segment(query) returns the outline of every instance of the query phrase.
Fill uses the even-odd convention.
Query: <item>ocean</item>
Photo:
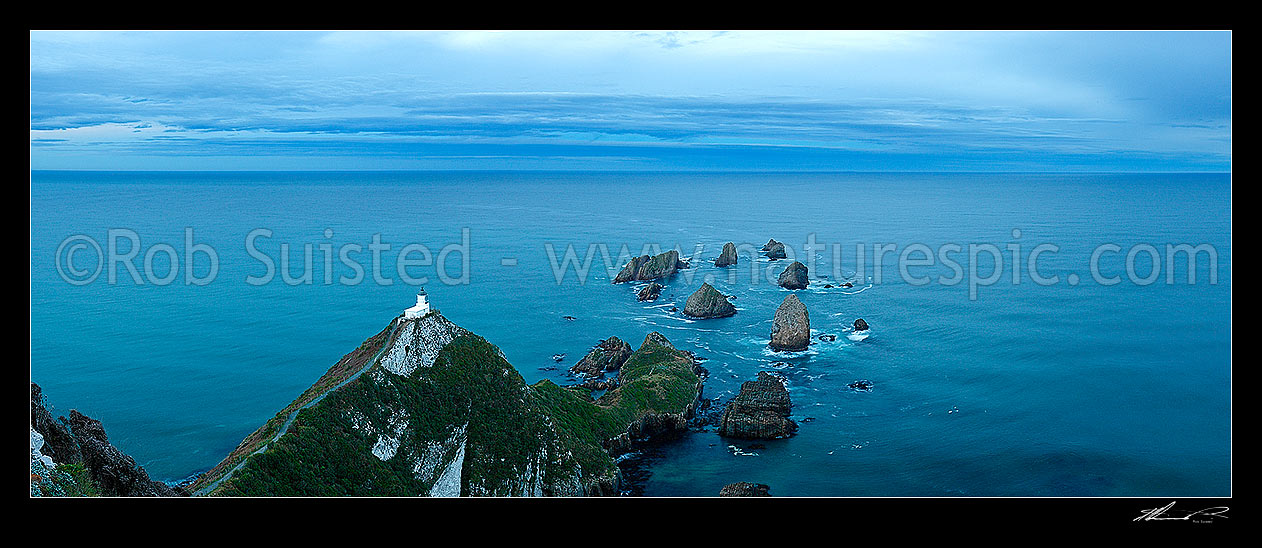
[[[157,479],[175,481],[206,471],[337,362],[414,302],[420,284],[444,316],[498,345],[527,382],[572,383],[565,370],[602,339],[615,335],[637,347],[651,330],[703,358],[710,373],[702,396],[724,403],[761,370],[786,379],[799,432],[789,439],[756,442],[722,439],[712,427],[638,454],[635,492],[648,496],[714,496],[725,483],[768,483],[774,496],[1231,496],[1231,187],[1229,174],[639,173],[590,172],[33,172],[31,176],[31,380],[42,386],[55,417],[76,409],[103,422],[111,441]],[[805,353],[776,353],[767,347],[773,314],[789,292],[773,281],[789,260],[771,262],[754,252],[771,238],[786,243],[793,257],[811,266],[811,287],[796,292],[809,310],[814,342]],[[610,284],[627,256],[676,248],[692,267],[669,279],[658,302],[637,302],[634,284]],[[705,280],[735,299],[736,316],[694,321],[673,311]],[[726,241],[742,247],[735,268],[712,265]],[[864,338],[849,327],[860,317],[872,326]],[[858,379],[872,383],[868,391],[849,388]],[[575,261],[557,274],[569,248]],[[1170,253],[1183,243],[1202,252]],[[1031,272],[1029,255],[1043,246]]]

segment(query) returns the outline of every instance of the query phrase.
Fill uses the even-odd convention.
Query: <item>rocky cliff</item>
[[[719,432],[722,436],[746,439],[773,439],[791,436],[797,431],[797,424],[789,418],[791,407],[790,397],[781,380],[765,372],[759,372],[757,380],[744,382],[738,395],[727,405],[720,422]]]
[[[778,276],[778,285],[787,289],[795,290],[808,288],[809,283],[809,277],[807,267],[802,263],[798,261],[794,261]]]
[[[101,423],[74,410],[68,416],[55,421],[45,406],[41,387],[31,382],[31,496],[90,496],[95,495],[128,497],[143,496],[187,496],[186,492],[168,486],[161,482],[151,480],[143,468],[111,444]]]
[[[723,247],[720,256],[716,258],[714,263],[716,267],[724,267],[737,264],[738,259],[736,246],[731,242],[727,242]]]
[[[400,319],[339,362],[320,382],[325,391],[309,391],[244,441],[232,455],[193,484],[198,494],[264,496],[392,495],[399,496],[550,496],[617,494],[621,475],[612,455],[646,437],[682,429],[701,394],[691,357],[654,332],[620,365],[622,384],[593,401],[587,390],[561,387],[547,381],[528,386],[495,345],[449,322],[436,310],[416,320]]]
[[[611,337],[600,342],[586,355],[569,369],[573,373],[589,377],[596,377],[601,376],[608,372],[617,372],[633,352],[631,346],[617,337]]]
[[[778,308],[774,315],[770,341],[771,348],[778,351],[798,351],[805,350],[810,343],[810,327],[809,314],[804,304],[799,300],[795,294],[789,294]]]

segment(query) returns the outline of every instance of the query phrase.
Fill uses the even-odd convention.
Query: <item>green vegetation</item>
[[[280,430],[289,415],[295,410],[309,403],[366,366],[368,361],[387,343],[394,321],[376,335],[366,340],[354,351],[346,355],[335,364],[310,387],[283,409],[248,436],[222,461],[208,472],[202,475],[191,485],[190,490],[194,491],[202,489],[236,466],[247,456],[255,452],[274,437]]]
[[[611,485],[618,468],[604,446],[607,441],[626,433],[633,423],[650,414],[682,414],[696,398],[699,385],[689,355],[657,342],[653,335],[623,364],[623,385],[594,401],[589,393],[544,381],[529,387],[494,345],[473,334],[459,336],[441,350],[433,366],[416,371],[410,378],[392,374],[377,365],[297,414],[288,431],[264,451],[248,457],[242,467],[216,488],[214,495],[261,496],[427,495],[444,467],[452,462],[462,439],[465,443],[460,490],[461,495],[574,494],[597,484]],[[384,461],[371,452],[383,434],[399,442],[392,457]],[[271,427],[265,425],[250,438],[263,437]],[[464,426],[463,437],[454,435]]]

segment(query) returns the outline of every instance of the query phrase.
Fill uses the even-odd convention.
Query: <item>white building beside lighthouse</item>
[[[413,319],[421,317],[428,313],[430,310],[430,306],[427,299],[427,295],[422,286],[417,295],[417,300],[415,305],[409,308],[404,311],[404,319]]]

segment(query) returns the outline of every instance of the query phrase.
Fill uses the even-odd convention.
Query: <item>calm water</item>
[[[434,258],[469,229],[468,284],[443,285],[433,264],[411,267],[443,314],[500,346],[527,381],[567,381],[564,370],[599,340],[614,334],[637,345],[653,329],[709,360],[705,396],[726,400],[763,369],[786,377],[800,434],[754,449],[711,432],[694,433],[649,455],[645,495],[715,495],[726,482],[767,482],[776,496],[1227,496],[1231,494],[1231,190],[1228,175],[408,173],[33,173],[31,185],[31,373],[60,415],[74,408],[103,421],[113,442],[159,479],[176,480],[208,469],[336,362],[414,301],[415,288],[401,281],[394,260],[403,244],[423,243]],[[760,246],[771,237],[791,245],[800,260],[810,234],[820,243],[812,288],[797,293],[809,309],[815,334],[838,334],[837,342],[816,341],[805,354],[775,354],[765,348],[774,310],[788,292],[767,281],[786,265],[760,262],[757,282],[744,253],[732,279],[711,263],[725,241]],[[173,284],[135,283],[120,265],[117,284],[107,284],[107,271],[87,285],[70,285],[59,276],[55,254],[64,238],[83,233],[105,246],[110,228],[133,230],[141,238],[137,267],[153,244],[168,243],[182,255]],[[607,245],[616,272],[620,247],[704,248],[694,270],[671,280],[657,303],[636,303],[633,284],[613,286],[598,251],[583,285],[572,267],[558,285],[546,245],[560,257],[571,244],[582,263],[590,243]],[[950,256],[968,273],[968,244],[993,244],[1004,250],[1002,279],[970,299],[968,284],[943,285],[953,272],[940,264],[909,269],[934,281],[917,287],[898,276],[898,252],[915,243],[963,246]],[[268,267],[246,252],[246,234],[259,227],[273,231],[255,245],[280,266],[280,243],[290,243],[291,273],[303,271],[303,244],[313,246],[313,283],[250,285],[245,278],[264,275]],[[732,318],[692,322],[668,311],[708,278],[739,307]],[[194,242],[212,245],[220,263],[213,283],[185,285],[185,229],[192,227]],[[1211,244],[1217,251],[1217,284],[1202,253],[1191,285],[1183,255],[1175,262],[1175,284],[1166,284],[1165,244]],[[1125,253],[1144,242],[1161,252],[1159,278],[1149,286],[1133,283],[1125,273]],[[1028,251],[1043,242],[1060,248],[1039,258],[1040,274],[1061,277],[1056,285],[1037,285],[1025,274]],[[1103,276],[1122,276],[1117,286],[1097,285],[1088,271],[1092,249],[1110,242],[1122,248],[1100,259]],[[356,273],[335,256],[344,244],[359,244],[365,280],[355,286],[337,282]],[[393,285],[373,283],[369,246],[375,233],[390,245],[379,270]],[[867,340],[853,341],[847,326],[860,316],[873,327]],[[873,244],[896,244],[875,280]],[[1011,244],[1022,245],[1020,284],[1011,284]],[[446,273],[460,276],[464,252],[446,255]],[[324,243],[334,248],[332,284],[325,284]],[[838,275],[856,280],[853,289],[822,289]],[[166,253],[152,254],[158,277],[170,269]],[[75,255],[78,268],[95,268],[90,250]],[[1140,253],[1136,276],[1148,277],[1151,258]],[[995,267],[984,252],[976,267],[983,278]],[[193,274],[206,276],[210,260],[198,254]],[[860,378],[875,384],[871,393],[846,388]],[[866,247],[865,268],[859,274],[854,244]],[[841,262],[834,270],[833,243],[840,244]]]

